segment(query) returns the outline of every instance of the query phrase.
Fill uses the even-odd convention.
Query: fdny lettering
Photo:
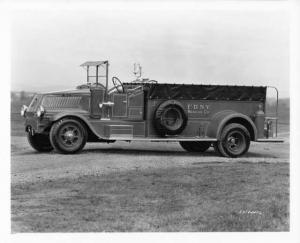
[[[187,104],[188,113],[196,113],[202,115],[208,115],[210,112],[210,105],[208,104]]]

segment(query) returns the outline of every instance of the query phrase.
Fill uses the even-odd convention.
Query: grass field
[[[278,163],[274,164],[264,163],[253,164],[240,162],[236,163],[196,163],[190,168],[173,168],[153,170],[133,171],[103,175],[87,175],[72,179],[49,180],[35,183],[20,184],[12,187],[12,218],[14,225],[13,231],[40,232],[68,232],[131,231],[263,231],[289,231],[289,163]]]

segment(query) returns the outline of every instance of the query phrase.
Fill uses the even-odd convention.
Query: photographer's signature
[[[254,210],[241,210],[237,213],[241,214],[254,215],[263,215],[263,212]]]

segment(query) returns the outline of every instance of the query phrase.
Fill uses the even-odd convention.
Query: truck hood
[[[88,88],[84,89],[73,89],[60,91],[56,91],[41,93],[44,95],[49,95],[54,94],[52,95],[67,94],[90,94],[90,89]]]

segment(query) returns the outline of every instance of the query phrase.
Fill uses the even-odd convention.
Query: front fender
[[[257,138],[257,130],[255,125],[253,121],[247,116],[241,113],[239,113],[235,111],[230,110],[226,110],[217,113],[213,116],[207,130],[207,136],[219,139],[221,138],[221,133],[226,124],[233,122],[235,123],[239,123],[243,125],[248,129],[251,136],[251,140],[256,140]]]
[[[68,112],[61,112],[51,115],[50,120],[53,122],[55,122],[59,120],[64,117],[74,117],[82,120],[86,122],[88,121],[87,118],[86,119],[84,112],[83,114],[77,113],[76,114]]]
[[[83,122],[90,130],[90,131],[95,134],[98,138],[103,139],[96,131],[90,123],[85,115],[86,114],[75,114],[73,113],[71,114],[67,112],[60,112],[62,113],[58,113],[54,115],[53,115],[51,119],[52,123],[57,121],[65,117],[78,119],[79,120]]]

